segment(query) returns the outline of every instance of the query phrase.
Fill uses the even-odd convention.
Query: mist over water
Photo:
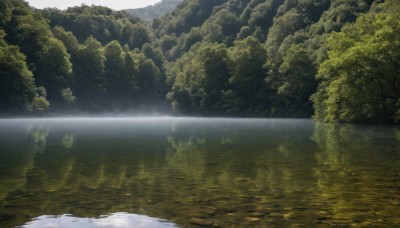
[[[96,228],[107,217],[138,224],[142,221],[181,226],[209,225],[227,227],[234,225],[245,226],[276,226],[283,227],[295,224],[309,226],[395,226],[400,224],[400,184],[400,130],[397,126],[331,125],[299,119],[251,119],[166,117],[73,117],[22,119],[0,119],[0,217],[0,227],[9,227],[48,223],[59,225],[65,223],[88,224],[89,220]]]

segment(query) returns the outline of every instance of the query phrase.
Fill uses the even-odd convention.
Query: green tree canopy
[[[318,75],[321,82],[317,92],[313,97],[315,112],[315,117],[329,121],[339,121],[396,122],[400,120],[400,35],[400,14],[376,14],[372,13],[358,18],[355,24],[346,26],[341,32],[333,34],[329,40],[329,58],[321,64]]]
[[[64,103],[61,94],[62,90],[68,87],[72,78],[72,65],[70,61],[70,57],[65,47],[61,41],[55,38],[50,38],[43,43],[41,51],[39,53],[35,74],[35,80],[38,86],[42,86],[46,89],[48,97],[50,103],[57,105],[59,103]]]
[[[259,109],[266,105],[263,100],[260,100],[260,93],[266,85],[264,81],[267,72],[263,66],[267,59],[267,53],[262,44],[254,37],[250,36],[243,40],[235,42],[233,46],[229,49],[229,54],[230,64],[229,68],[231,73],[230,83],[232,84],[234,92],[242,101],[242,105],[238,108],[244,112],[252,112],[256,110],[249,111],[251,109]]]
[[[0,45],[0,109],[3,113],[4,111],[19,112],[23,112],[28,110],[30,102],[32,101],[35,96],[35,86],[32,72],[28,68],[25,61],[26,57],[19,51],[18,47],[8,45],[3,41]]]
[[[105,99],[107,92],[107,82],[104,76],[105,59],[102,46],[97,40],[90,36],[85,42],[79,49],[76,55],[76,60],[74,68],[74,76],[76,83],[76,87],[75,92],[78,98],[78,103],[82,109],[96,110],[101,110],[101,105],[105,103]]]

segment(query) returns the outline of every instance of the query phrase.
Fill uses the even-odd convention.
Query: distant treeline
[[[148,6],[143,8],[131,9],[127,9],[128,12],[138,17],[144,21],[151,21],[156,18],[160,18],[162,17],[169,12],[170,12],[176,8],[183,0],[161,0],[161,1],[153,5]]]
[[[39,10],[32,8],[23,0],[2,0],[0,4],[0,112],[4,114],[46,114],[84,111],[93,113],[121,111],[132,113],[153,110],[167,110],[180,115],[261,117],[313,117],[328,121],[397,123],[400,119],[400,6],[396,0],[253,0],[249,1],[231,0],[185,0],[173,11],[162,18],[146,23],[124,11],[114,11],[104,7],[83,5],[65,10],[49,9]]]

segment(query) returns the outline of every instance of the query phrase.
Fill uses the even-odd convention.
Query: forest
[[[72,114],[124,113],[128,114],[149,113],[165,113],[175,115],[204,116],[313,118],[331,122],[396,123],[400,122],[400,4],[395,0],[185,0],[174,10],[162,17],[146,22],[125,11],[114,11],[105,7],[83,5],[62,10],[51,8],[40,10],[32,7],[22,0],[1,0],[0,5],[0,112],[2,116],[34,116]]]
[[[143,8],[130,9],[126,9],[129,13],[133,15],[138,17],[144,21],[151,21],[156,18],[160,18],[162,17],[169,12],[174,10],[183,0],[161,0],[161,1],[153,5],[148,6]]]

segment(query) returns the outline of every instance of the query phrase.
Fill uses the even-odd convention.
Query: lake
[[[0,120],[0,227],[191,227],[204,226],[227,227],[349,227],[400,227],[400,130],[399,126],[325,124],[308,120],[286,119],[234,119],[212,118],[164,118],[94,118],[8,119]]]

